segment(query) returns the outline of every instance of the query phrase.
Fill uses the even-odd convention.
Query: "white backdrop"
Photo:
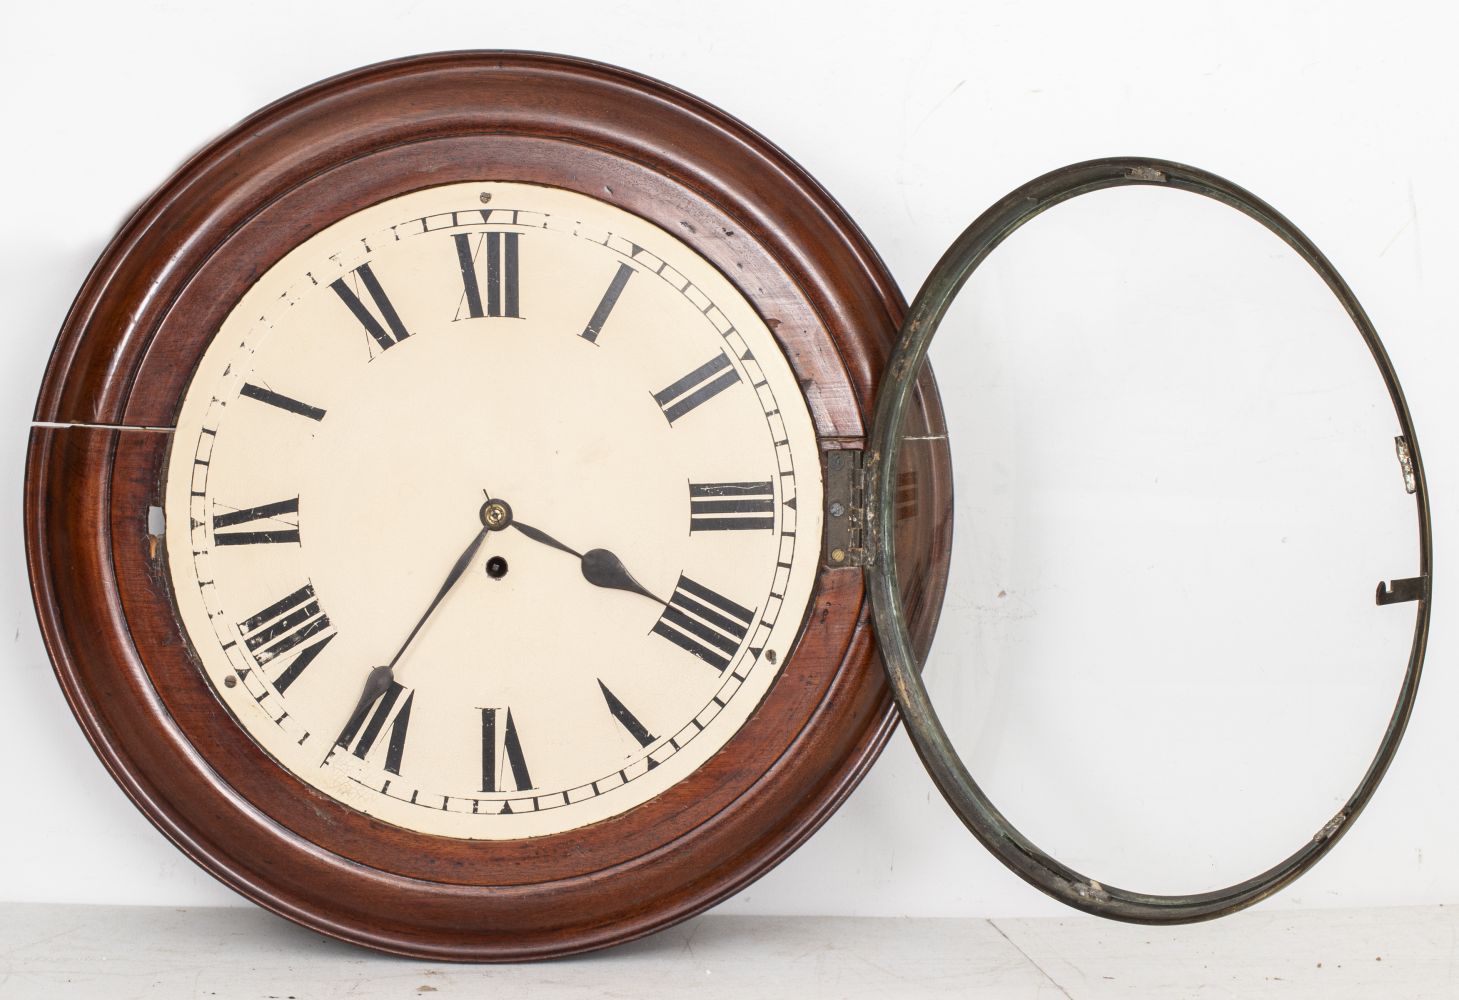
[[[910,295],[952,238],[987,205],[1024,180],[1076,159],[1134,153],[1199,164],[1253,189],[1295,219],[1337,263],[1376,321],[1408,391],[1430,471],[1440,573],[1427,679],[1405,746],[1369,812],[1326,862],[1270,907],[1454,902],[1459,896],[1459,793],[1449,775],[1459,753],[1453,598],[1443,575],[1459,553],[1444,532],[1459,503],[1454,277],[1458,270],[1459,77],[1451,50],[1459,18],[1432,3],[1276,3],[1118,8],[1083,3],[687,4],[617,2],[498,5],[360,0],[346,7],[257,0],[251,3],[25,4],[7,10],[0,39],[6,141],[0,167],[7,212],[0,258],[7,349],[0,372],[0,610],[1,899],[176,904],[241,903],[158,836],[112,784],[70,717],[39,640],[25,577],[20,508],[24,450],[37,384],[71,297],[117,225],[186,155],[259,106],[323,77],[385,58],[459,47],[531,48],[592,57],[655,75],[730,111],[781,145],[844,203]],[[1162,338],[1153,300],[1151,286],[1124,282],[1118,263],[1174,259],[1117,227],[1106,241],[1087,237],[1105,204],[1028,234],[973,290],[934,356],[952,414],[959,494],[955,590],[929,671],[960,744],[1012,818],[1095,878],[1135,888],[1189,891],[1246,876],[1319,830],[1357,779],[1396,688],[1412,610],[1371,608],[1372,584],[1414,572],[1412,518],[1389,449],[1393,423],[1358,344],[1270,245],[1207,214],[1145,218],[1143,233],[1209,231],[1213,260],[1181,257],[1167,276],[1206,305],[1184,341]],[[810,844],[725,907],[736,912],[1006,916],[1056,912],[966,837],[899,733],[867,781]],[[1099,315],[1083,330],[1080,304],[1097,293]],[[1209,278],[1224,259],[1240,283]],[[1295,276],[1283,292],[1264,277]]]

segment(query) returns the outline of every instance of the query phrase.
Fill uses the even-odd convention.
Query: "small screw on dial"
[[[485,567],[487,575],[493,579],[500,579],[504,577],[508,570],[508,564],[505,558],[498,555],[490,558],[486,563]]]

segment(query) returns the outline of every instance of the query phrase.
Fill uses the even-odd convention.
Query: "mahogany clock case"
[[[445,959],[510,960],[566,954],[629,940],[699,912],[749,884],[806,839],[838,807],[877,757],[898,717],[876,654],[862,570],[823,560],[803,628],[779,678],[745,726],[709,762],[668,792],[616,818],[568,832],[520,841],[465,841],[423,835],[377,821],[315,792],[271,759],[235,724],[205,679],[176,616],[161,537],[149,533],[182,395],[201,354],[229,310],[263,272],[306,238],[353,212],[405,192],[460,181],[517,181],[565,188],[606,201],[672,232],[729,277],[771,328],[803,389],[824,458],[864,446],[876,389],[905,308],[895,283],[855,225],[814,180],[759,135],[689,95],[626,71],[560,56],[456,52],[380,64],[317,84],[265,108],[198,153],[135,212],[97,262],[70,311],[44,377],[30,439],[24,516],[31,582],[45,641],[68,701],[101,760],[144,815],[203,868],[260,905],[325,934],[396,953]],[[944,422],[930,370],[919,376],[896,483],[899,575],[914,642],[924,652],[936,625],[950,556],[951,482]]]
[[[1167,161],[1116,159],[1077,164],[1031,181],[991,207],[952,245],[908,312],[884,266],[845,213],[799,167],[750,129],[686,94],[623,70],[555,55],[452,52],[377,65],[315,85],[262,110],[195,156],[137,211],[107,249],[79,294],[56,345],[38,400],[26,478],[26,533],[31,580],[43,634],[67,698],[103,763],[148,818],[204,868],[260,905],[324,933],[391,952],[446,959],[509,960],[567,954],[633,939],[705,909],[764,874],[828,818],[874,762],[900,714],[935,782],[969,829],[1017,875],[1070,906],[1117,919],[1156,923],[1209,919],[1266,898],[1314,864],[1353,823],[1388,768],[1414,702],[1428,634],[1431,549],[1427,492],[1418,444],[1398,380],[1368,317],[1325,256],[1271,206],[1214,175]],[[293,777],[238,726],[208,683],[176,615],[162,533],[150,534],[184,391],[214,333],[246,291],[290,250],[340,219],[396,196],[448,183],[510,181],[561,188],[604,201],[674,234],[727,278],[759,314],[789,362],[812,418],[827,488],[827,526],[810,605],[778,678],[743,727],[699,770],[645,804],[587,827],[521,840],[456,840],[405,830],[352,810]],[[1279,865],[1232,887],[1191,896],[1154,896],[1099,884],[1048,856],[1008,824],[957,757],[918,678],[945,592],[951,545],[951,476],[946,427],[925,352],[953,297],[988,254],[1030,218],[1080,193],[1144,183],[1215,198],[1267,227],[1316,270],[1352,320],[1386,383],[1400,432],[1396,441],[1406,489],[1417,505],[1419,576],[1379,585],[1377,604],[1417,603],[1409,665],[1386,734],[1358,788],[1331,823]]]

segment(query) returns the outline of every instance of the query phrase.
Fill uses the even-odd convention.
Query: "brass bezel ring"
[[[1411,416],[1394,368],[1368,316],[1332,264],[1301,231],[1264,201],[1224,179],[1191,167],[1154,159],[1114,158],[1084,162],[1055,170],[1019,188],[986,211],[951,246],[926,281],[912,304],[879,394],[869,449],[865,457],[869,590],[884,664],[909,735],[940,791],[970,831],[1012,871],[1047,894],[1079,910],[1114,919],[1145,924],[1175,924],[1209,919],[1242,909],[1285,887],[1314,865],[1342,837],[1373,795],[1400,743],[1416,697],[1430,624],[1431,532],[1425,475]],[[882,485],[897,467],[905,418],[928,347],[950,305],[970,275],[997,246],[1028,221],[1055,205],[1083,194],[1124,185],[1152,185],[1182,190],[1220,201],[1254,219],[1288,244],[1318,273],[1343,306],[1368,347],[1386,386],[1400,429],[1398,447],[1407,489],[1415,496],[1419,536],[1419,577],[1379,585],[1377,603],[1418,602],[1411,652],[1401,689],[1382,741],[1359,785],[1334,818],[1294,853],[1267,871],[1226,888],[1190,895],[1152,895],[1104,885],[1060,863],[1024,837],[988,799],[957,754],[929,698],[909,634],[896,570],[893,493]]]

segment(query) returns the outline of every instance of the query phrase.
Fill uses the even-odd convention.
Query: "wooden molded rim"
[[[883,660],[908,733],[939,790],[970,831],[1012,871],[1052,897],[1079,910],[1128,922],[1157,924],[1193,922],[1232,913],[1281,890],[1320,860],[1351,826],[1380,783],[1399,745],[1417,694],[1430,620],[1431,534],[1425,476],[1412,420],[1398,378],[1374,327],[1349,287],[1322,253],[1291,222],[1254,195],[1215,175],[1184,165],[1154,159],[1118,158],[1077,163],[1030,181],[990,208],[954,242],[930,275],[911,306],[889,368],[889,382],[880,392],[866,461],[870,562],[868,582]],[[1040,213],[1079,195],[1123,185],[1153,185],[1190,192],[1219,201],[1254,219],[1293,248],[1319,275],[1342,304],[1367,345],[1385,383],[1400,428],[1399,453],[1416,506],[1421,576],[1378,586],[1378,604],[1415,600],[1418,604],[1410,656],[1397,702],[1378,750],[1358,786],[1335,817],[1294,853],[1267,871],[1226,888],[1192,895],[1149,895],[1102,884],[1057,861],[1028,840],[993,805],[962,762],[937,715],[920,675],[921,660],[909,633],[898,582],[892,492],[884,487],[885,469],[896,467],[911,388],[943,316],[971,274],[1004,239]]]

